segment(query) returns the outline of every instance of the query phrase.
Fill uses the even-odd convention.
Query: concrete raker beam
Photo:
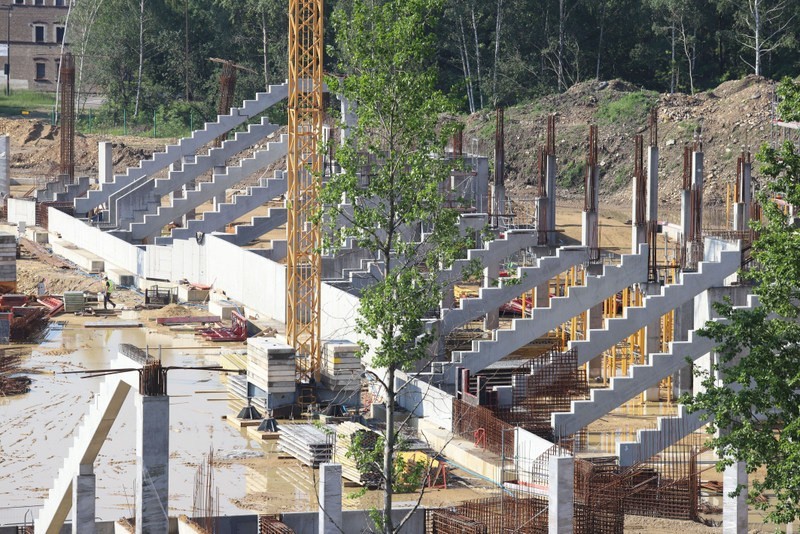
[[[660,318],[664,315],[711,287],[721,286],[726,278],[738,270],[740,263],[740,253],[737,249],[730,251],[723,251],[721,261],[717,262],[700,262],[698,272],[681,273],[681,282],[661,287],[660,293],[646,296],[643,301],[643,306],[626,308],[622,317],[607,319],[605,328],[589,330],[586,340],[569,341],[569,348],[577,350],[578,365],[582,365],[592,360],[617,343]]]

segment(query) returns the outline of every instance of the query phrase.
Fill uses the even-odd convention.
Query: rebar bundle
[[[68,175],[70,184],[74,181],[74,159],[75,115],[75,69],[74,58],[69,51],[62,55],[60,63],[60,118],[61,122],[60,131],[60,166],[59,171],[61,175]]]

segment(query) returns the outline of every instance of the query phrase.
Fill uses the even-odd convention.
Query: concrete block
[[[181,302],[205,302],[209,297],[209,289],[198,289],[188,285],[183,284],[183,285],[178,286],[178,300]]]
[[[723,534],[747,534],[748,530],[748,517],[747,494],[746,488],[741,491],[738,496],[734,497],[728,496],[740,485],[747,485],[746,463],[742,462],[737,462],[724,469],[723,478]]]
[[[106,276],[117,286],[131,288],[136,286],[135,275],[123,269],[115,268],[106,268],[105,271]]]
[[[90,252],[80,249],[73,244],[65,241],[52,244],[53,253],[62,257],[73,263],[83,270],[92,273],[102,273],[105,269],[105,263],[103,259]]]
[[[318,534],[338,534],[343,530],[342,515],[342,467],[340,464],[322,463],[319,469],[320,473],[319,500],[319,525]]]
[[[573,530],[574,516],[574,457],[569,456],[563,457],[552,456],[549,462],[548,517],[548,534],[572,534]]]
[[[231,320],[231,311],[241,310],[241,306],[228,300],[219,300],[217,301],[211,300],[208,305],[209,314],[219,316],[223,320]]]

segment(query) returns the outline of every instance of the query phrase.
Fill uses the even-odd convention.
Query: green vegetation
[[[614,174],[614,180],[613,184],[615,189],[619,189],[630,183],[633,176],[633,164],[628,163],[618,166],[618,167]]]
[[[563,167],[559,169],[559,173],[556,180],[558,185],[564,187],[569,187],[582,184],[585,176],[585,167],[584,163],[570,160]]]
[[[790,205],[800,205],[800,156],[790,140],[775,149],[764,144],[756,157],[761,162],[760,173],[769,180],[759,197],[767,222],[755,224],[760,233],[753,246],[753,257],[760,267],[742,274],[755,285],[761,306],[751,311],[733,309],[728,302],[715,306],[726,322],[708,322],[701,333],[717,342],[717,362],[710,371],[698,371],[706,391],[682,400],[691,411],[703,410],[710,421],[708,432],[716,435],[708,441],[719,456],[718,469],[744,460],[748,473],[761,472],[748,493],[748,501],[758,509],[768,511],[767,520],[779,524],[791,523],[800,517],[800,321],[800,228],[772,199],[779,194]],[[785,111],[788,117],[796,117],[800,112],[800,101]],[[781,83],[783,91],[796,90],[788,80]]]
[[[614,123],[643,124],[646,122],[648,113],[657,101],[658,95],[651,91],[640,91],[625,94],[617,100],[608,100],[601,103],[598,108],[597,115],[597,120],[599,125],[606,125]]]
[[[4,90],[0,98],[0,116],[11,117],[22,117],[41,118],[50,117],[55,103],[55,93],[49,93],[25,90],[12,90],[11,95],[6,97]]]

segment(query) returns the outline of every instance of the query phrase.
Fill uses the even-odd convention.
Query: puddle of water
[[[103,378],[61,374],[62,371],[107,368],[116,355],[119,343],[131,343],[141,347],[164,347],[162,355],[165,365],[216,365],[218,350],[189,350],[197,344],[192,334],[162,335],[143,329],[86,329],[76,325],[63,328],[53,327],[43,342],[22,365],[42,372],[34,375],[31,392],[25,395],[0,400],[0,509],[8,507],[33,507],[41,504],[72,443],[72,434],[88,410]],[[212,446],[217,457],[243,450],[251,454],[262,454],[261,444],[253,440],[242,441],[242,433],[221,419],[232,411],[226,402],[213,402],[208,399],[227,396],[213,393],[194,393],[200,390],[224,390],[219,374],[207,371],[176,371],[169,372],[170,414],[170,515],[191,512],[196,466]],[[97,516],[104,520],[114,520],[132,511],[135,479],[135,413],[133,394],[129,395],[95,463],[97,482]],[[243,496],[246,490],[244,465],[226,463],[215,468],[215,485],[225,497],[220,499],[220,514],[240,512],[230,499]]]

